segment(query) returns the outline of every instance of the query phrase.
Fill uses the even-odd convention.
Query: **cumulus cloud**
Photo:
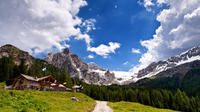
[[[8,44],[7,43],[15,45],[24,50],[28,51],[33,54],[42,53],[40,52],[50,51],[53,47],[59,50],[68,46],[64,43],[67,39],[69,42],[71,36],[77,37],[77,39],[85,39],[88,43],[92,40],[88,38],[91,38],[86,34],[81,32],[79,27],[84,21],[80,18],[77,15],[81,7],[86,6],[87,2],[84,0],[19,0],[1,0],[0,3],[0,40],[1,38],[0,45]]]
[[[87,6],[87,2],[84,0],[1,0],[0,3],[0,46],[7,44],[12,44],[26,51],[27,51],[33,55],[38,55],[36,54],[43,53],[52,52],[52,48],[54,50],[60,51],[64,48],[70,46],[66,44],[67,40],[69,42],[71,38],[78,40],[83,40],[87,43],[87,47],[91,47],[90,44],[92,40],[88,32],[96,29],[94,23],[97,21],[94,19],[90,19],[84,20],[78,16],[81,7]]]
[[[192,47],[196,46],[200,44],[200,21],[199,23],[200,17],[200,1],[198,0],[157,0],[156,2],[158,6],[165,4],[169,6],[169,8],[168,9],[164,9],[159,13],[157,17],[157,21],[161,24],[151,39],[147,40],[141,41],[141,45],[147,48],[147,52],[143,54],[139,61],[141,63],[130,70],[136,72],[139,70],[145,67],[149,64],[155,61],[164,60],[162,59],[167,59],[168,57],[176,55]]]
[[[142,53],[140,51],[140,49],[138,49],[132,48],[132,53],[138,54]]]
[[[95,57],[92,55],[88,55],[89,60],[90,59],[93,59]]]
[[[102,44],[97,47],[88,47],[88,51],[93,52],[94,52],[98,55],[103,56],[105,58],[107,58],[110,53],[115,53],[115,50],[119,48],[120,48],[120,44],[116,42],[109,42],[109,45],[106,45]]]

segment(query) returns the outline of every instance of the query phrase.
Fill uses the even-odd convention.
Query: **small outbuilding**
[[[75,92],[82,92],[83,88],[83,86],[81,85],[75,85],[72,87],[74,93]]]

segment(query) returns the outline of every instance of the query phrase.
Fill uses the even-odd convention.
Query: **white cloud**
[[[152,39],[141,41],[141,45],[147,48],[147,52],[143,54],[139,61],[141,63],[130,70],[136,72],[141,69],[145,67],[149,64],[155,61],[164,60],[162,59],[167,59],[168,57],[176,55],[192,47],[196,46],[200,44],[200,21],[199,23],[200,17],[200,1],[198,0],[157,0],[157,5],[165,4],[169,6],[169,8],[168,9],[164,9],[159,13],[157,17],[157,21],[161,23],[160,24],[159,28],[156,30],[155,34]]]
[[[92,55],[88,55],[89,60],[90,59],[93,59],[95,57]]]
[[[138,54],[142,53],[140,51],[140,49],[138,49],[132,48],[132,53]]]
[[[154,2],[153,4],[152,0],[144,0],[144,5],[145,7],[154,6]]]
[[[120,44],[115,42],[109,42],[109,45],[106,45],[102,44],[97,47],[88,47],[88,51],[93,52],[94,52],[98,55],[103,56],[105,58],[107,58],[110,53],[115,53],[115,50],[119,48],[120,48]]]
[[[85,20],[82,24],[82,26],[86,28],[85,33],[87,33],[92,30],[96,30],[96,28],[94,24],[96,21],[95,19],[88,19],[90,20]]]
[[[163,4],[167,2],[167,0],[157,0],[157,3],[158,5]]]
[[[91,47],[92,38],[88,34],[89,31],[96,29],[94,24],[97,20],[93,19],[84,20],[78,16],[81,7],[87,6],[87,2],[84,0],[19,0],[1,0],[0,3],[0,46],[6,44],[12,44],[26,51],[27,51],[33,55],[37,55],[39,53],[45,53],[52,52],[52,49],[60,51],[64,48],[70,46],[66,44],[66,41],[70,41],[72,37],[77,40],[84,40],[86,43],[89,50],[90,48],[93,52],[99,48]],[[114,53],[111,45],[109,50],[104,53],[100,55],[106,56],[110,53]]]
[[[69,41],[72,36],[78,39],[84,39],[89,44],[91,40],[88,34],[80,32],[80,27],[84,22],[88,28],[89,26],[85,22],[90,20],[84,21],[79,17],[77,15],[81,7],[86,6],[87,2],[84,0],[19,0],[1,0],[0,3],[0,45],[8,44],[12,44],[24,50],[28,51],[33,54],[37,54],[43,52],[50,52],[53,47],[59,50],[69,46],[65,44],[66,39]]]
[[[126,64],[127,66],[129,62],[127,61],[123,63],[124,67]]]
[[[155,5],[152,1],[153,0],[143,0],[143,2],[140,0],[138,2],[138,4],[143,5],[146,9],[146,10],[150,12],[152,10],[151,7]]]

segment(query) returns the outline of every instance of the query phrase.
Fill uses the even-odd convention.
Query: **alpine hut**
[[[57,83],[57,82],[53,76],[51,75],[39,78],[35,77],[33,77],[26,75],[22,74],[20,75],[14,79],[14,81],[12,85],[12,89],[19,90],[36,90],[51,91],[65,91],[66,89],[66,87],[61,84]]]

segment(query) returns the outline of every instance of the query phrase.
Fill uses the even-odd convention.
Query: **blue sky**
[[[101,44],[106,44],[111,41],[121,43],[121,48],[117,49],[115,54],[110,54],[108,58],[104,58],[93,53],[85,51],[87,45],[83,42],[74,40],[75,41],[70,41],[70,46],[71,51],[77,54],[82,57],[85,62],[94,62],[101,66],[108,68],[112,70],[123,70],[127,71],[134,65],[138,64],[138,61],[142,53],[147,50],[139,44],[141,40],[146,40],[152,37],[159,25],[159,22],[156,21],[156,13],[146,11],[144,7],[138,4],[136,0],[126,0],[126,2],[123,0],[87,0],[88,6],[81,8],[80,11],[79,16],[84,19],[94,18],[96,20],[95,24],[96,30],[91,31],[89,34],[93,40],[92,46],[97,46]],[[141,54],[135,54],[131,52],[132,48],[141,49]],[[91,59],[86,58],[89,54],[93,54],[95,58]],[[122,64],[128,61],[127,66]]]
[[[200,45],[200,21],[200,0],[117,0],[0,0],[0,46],[7,44],[12,44],[38,58],[42,58],[50,52],[54,53],[59,52],[68,47],[70,47],[71,52],[75,53],[86,62],[94,62],[103,67],[108,68],[111,70],[129,71],[132,73],[136,73],[150,64],[150,63],[169,58],[195,46]]]

